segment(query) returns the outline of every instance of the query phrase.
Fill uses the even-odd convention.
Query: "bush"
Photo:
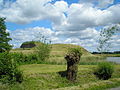
[[[43,61],[45,61],[45,59],[48,59],[50,54],[51,48],[52,47],[48,44],[42,43],[36,47],[36,51],[38,58],[38,60]]]
[[[10,53],[12,57],[18,64],[21,64],[26,61],[23,59],[26,57],[21,53]]]
[[[12,58],[20,65],[23,64],[29,64],[38,63],[38,58],[36,54],[31,54],[25,55],[21,53],[11,53]]]
[[[110,78],[111,78],[113,71],[114,73],[114,68],[112,64],[107,62],[103,62],[98,64],[98,68],[96,69],[94,73],[99,79],[108,80]]]
[[[10,54],[5,52],[6,53],[0,53],[0,81],[4,82],[2,83],[6,83],[11,82],[9,83],[16,82],[20,82],[21,83],[23,79],[23,76],[22,71],[21,71],[17,68],[17,64],[14,60],[14,58],[13,60]]]
[[[81,48],[69,48],[68,51],[68,53],[73,53],[77,55],[77,53],[80,57],[82,55]]]

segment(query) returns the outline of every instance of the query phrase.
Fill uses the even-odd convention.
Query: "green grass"
[[[53,44],[52,46],[52,50],[50,54],[50,58],[44,62],[46,64],[34,64],[22,65],[19,67],[22,71],[23,70],[24,77],[24,81],[21,83],[16,83],[11,85],[7,84],[1,84],[0,82],[0,90],[50,90],[48,89],[57,90],[100,90],[113,87],[120,86],[120,65],[116,65],[115,67],[115,71],[111,79],[103,81],[104,80],[100,80],[93,74],[95,67],[96,69],[96,64],[98,64],[100,62],[104,62],[105,57],[103,56],[98,55],[94,55],[88,52],[88,51],[81,47],[76,45],[66,44]],[[69,81],[64,77],[60,77],[62,76],[57,72],[65,71],[66,69],[66,61],[64,58],[64,57],[67,52],[68,48],[74,48],[76,47],[80,47],[83,53],[82,57],[81,58],[79,67],[78,72],[77,81],[74,83],[73,83]],[[21,52],[28,55],[32,53],[34,53],[35,48],[22,49],[18,48],[19,49],[14,49],[10,51],[13,52]]]
[[[58,72],[67,70],[66,69],[66,65],[56,65],[36,64],[33,64],[29,65],[23,65],[19,67],[23,72],[25,79],[21,84],[18,83],[10,85],[4,84],[0,84],[0,90],[47,90],[51,89],[64,90],[102,90],[102,89],[114,87],[120,85],[120,66],[118,65],[115,66],[115,72],[113,74],[112,78],[108,80],[98,80],[94,74],[93,73],[93,72],[96,67],[96,65],[79,65],[77,81],[74,83],[73,83],[69,81],[64,77],[61,77],[58,73]]]
[[[120,57],[120,54],[93,54],[97,56],[110,57]]]

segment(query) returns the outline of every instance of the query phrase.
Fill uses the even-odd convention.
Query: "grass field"
[[[120,85],[120,66],[118,65],[115,66],[115,71],[111,79],[107,80],[98,80],[94,74],[93,73],[93,72],[96,67],[96,65],[79,65],[79,70],[77,80],[75,83],[73,83],[69,81],[64,77],[61,77],[61,76],[58,72],[67,70],[66,69],[66,65],[57,65],[35,64],[32,64],[28,65],[23,65],[19,67],[23,72],[25,79],[20,85],[19,83],[10,85],[4,84],[0,84],[0,90],[50,90],[48,89],[57,90],[102,90],[102,89],[114,87]]]
[[[113,74],[111,79],[107,80],[99,80],[93,73],[97,66],[95,65],[100,62],[104,62],[104,57],[99,55],[93,55],[83,48],[79,46],[68,44],[53,44],[49,59],[44,62],[47,64],[34,64],[20,65],[19,67],[23,72],[24,77],[24,81],[21,83],[9,84],[1,84],[0,82],[0,90],[51,90],[49,89],[54,90],[102,90],[108,88],[112,88],[118,86],[120,86],[120,65],[115,65],[115,71]],[[81,58],[79,67],[78,72],[77,81],[73,83],[67,80],[66,77],[62,77],[60,73],[63,73],[66,69],[66,62],[64,58],[64,57],[67,52],[68,48],[74,48],[76,47],[80,47],[83,54]],[[34,52],[35,50],[34,48],[30,49],[23,49],[25,50],[18,48],[20,49],[14,49],[10,51],[13,52],[21,52],[24,54],[29,54]]]

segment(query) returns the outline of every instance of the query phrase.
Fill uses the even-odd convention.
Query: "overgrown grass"
[[[96,90],[100,90],[113,87],[120,85],[120,67],[118,64],[115,68],[115,72],[113,74],[112,78],[108,80],[98,80],[94,74],[93,73],[93,72],[96,67],[96,65],[80,65],[78,71],[79,71],[78,74],[77,81],[74,83],[72,83],[65,78],[66,77],[61,77],[59,73],[58,75],[58,72],[67,70],[66,69],[66,65],[55,65],[37,64],[32,64],[30,65],[26,65],[20,66],[20,69],[23,70],[24,77],[26,77],[26,81],[25,79],[21,84],[17,83],[12,85],[0,84],[0,88],[2,88],[4,90],[10,89],[11,90],[47,90],[51,89],[64,90]]]

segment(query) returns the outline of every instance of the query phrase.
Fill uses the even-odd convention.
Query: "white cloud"
[[[120,22],[120,11],[119,13],[120,8],[120,4],[114,5],[104,10],[102,10],[99,8],[97,7],[102,7],[100,8],[106,7],[110,4],[112,4],[114,0],[98,0],[98,4],[95,8],[93,4],[97,0],[80,0],[80,3],[76,3],[72,4],[68,7],[68,5],[65,1],[61,0],[62,1],[57,1],[53,4],[47,2],[53,1],[51,0],[17,0],[16,2],[12,3],[10,7],[1,9],[0,13],[0,17],[1,16],[7,17],[7,21],[16,23],[20,24],[24,24],[29,23],[33,21],[44,20],[50,20],[52,23],[52,29],[55,31],[53,31],[50,29],[40,27],[28,28],[24,30],[19,30],[11,31],[11,36],[13,39],[12,43],[16,41],[19,45],[21,42],[28,41],[34,39],[34,35],[38,33],[39,32],[47,36],[55,43],[71,43],[81,45],[86,48],[90,50],[93,48],[96,48],[97,44],[97,41],[99,33],[96,29],[95,31],[95,27],[102,26],[104,27],[105,26],[118,23]],[[116,43],[119,42],[119,37],[117,37],[116,42]]]
[[[49,19],[53,21],[55,23],[61,23],[62,18],[64,18],[64,14],[62,13],[65,9],[66,12],[67,7],[67,3],[63,1],[61,1],[57,2],[53,5],[47,2],[49,2],[52,0],[34,0],[34,3],[33,0],[17,0],[16,2],[12,3],[11,7],[2,9],[0,13],[0,16],[5,17],[7,17],[7,21],[13,22],[21,24],[23,24],[31,22],[37,20]],[[60,6],[62,6],[62,7],[60,10]]]
[[[108,6],[109,5],[114,3],[114,0],[98,0],[99,4],[98,2],[98,7],[104,8]]]
[[[95,4],[95,6],[101,8],[105,8],[111,4],[115,3],[114,2],[114,0],[80,0],[80,3],[93,4]]]
[[[11,31],[9,29],[10,35],[10,36],[12,39],[12,41],[10,43],[14,45],[15,47],[19,47],[21,43],[25,42],[25,41],[40,40],[39,36],[42,34],[43,37],[44,35],[46,39],[47,38],[49,40],[51,40],[51,38],[55,37],[53,36],[54,32],[47,28],[41,27],[35,27],[33,28],[28,28],[19,30]]]
[[[57,10],[61,12],[66,12],[68,8],[68,4],[66,2],[62,1],[57,1],[57,3],[56,1],[54,5]]]

